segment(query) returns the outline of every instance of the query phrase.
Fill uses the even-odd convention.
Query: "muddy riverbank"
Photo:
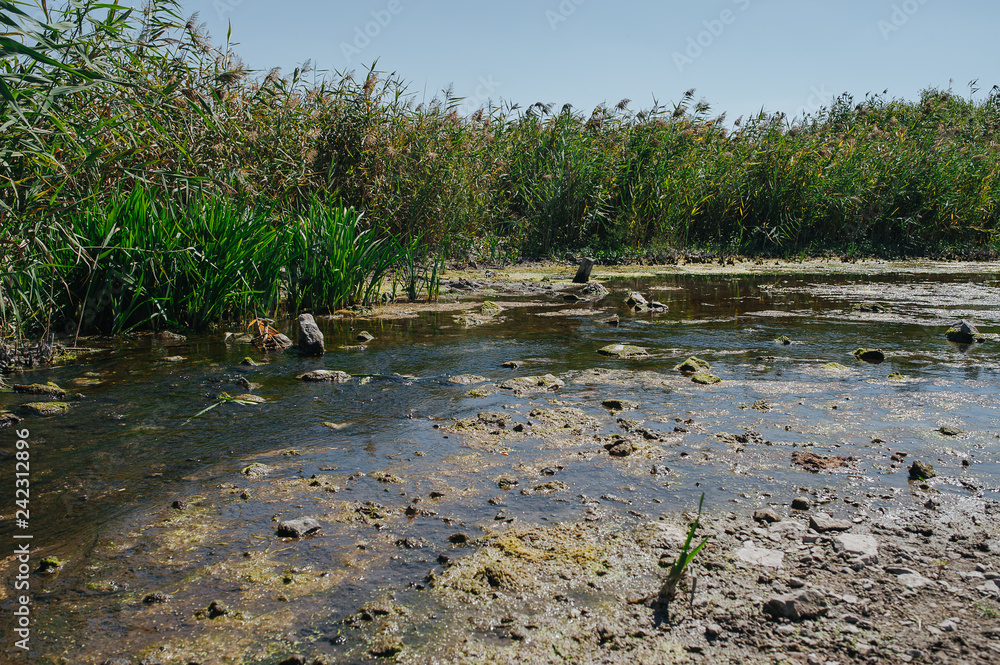
[[[438,304],[396,304],[370,312],[318,317],[328,343],[323,358],[260,352],[221,335],[123,340],[84,364],[32,372],[16,382],[69,387],[68,412],[43,418],[25,409],[40,396],[0,392],[0,406],[32,430],[34,502],[47,527],[36,539],[33,561],[55,556],[63,566],[31,575],[36,633],[29,661],[74,663],[200,663],[705,662],[995,662],[1000,656],[1000,417],[994,396],[1000,379],[1000,283],[997,264],[904,264],[820,262],[807,265],[663,266],[594,271],[609,293],[571,285],[571,265],[448,273]],[[678,554],[703,492],[706,506],[695,539],[709,538],[669,606],[658,594]],[[987,341],[967,346],[948,342],[943,331],[957,318],[975,320]],[[0,604],[12,608],[14,559],[6,558]],[[296,377],[318,369],[346,373],[342,382],[304,382]],[[14,467],[10,428],[0,429],[4,474]],[[664,306],[634,309],[623,302],[633,291]],[[597,352],[618,345],[642,349],[626,358]],[[862,361],[858,348],[881,350],[881,362]],[[692,356],[708,366],[684,371]]]

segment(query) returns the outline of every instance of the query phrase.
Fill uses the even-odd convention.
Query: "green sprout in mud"
[[[982,603],[975,603],[974,606],[979,612],[983,618],[995,618],[1000,617],[1000,611],[994,608],[987,606]]]
[[[686,570],[708,541],[707,537],[692,550],[691,544],[700,522],[704,497],[704,491],[700,497],[697,516],[689,528],[686,539],[677,558],[671,566],[666,579],[659,592],[659,599],[668,604],[676,597],[678,585],[683,578]]]

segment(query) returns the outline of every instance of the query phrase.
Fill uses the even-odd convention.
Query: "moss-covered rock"
[[[858,348],[853,353],[854,357],[859,360],[875,364],[882,363],[885,359],[885,355],[881,349],[872,349]]]
[[[692,374],[707,371],[711,369],[711,365],[706,361],[694,356],[692,356],[674,367],[675,370],[687,374]]]
[[[630,292],[624,301],[627,306],[636,310],[641,311],[647,307],[648,307],[648,302],[639,292]]]
[[[502,312],[504,308],[495,302],[491,301],[484,301],[480,309],[481,314],[485,316],[496,316]]]
[[[318,370],[313,371],[301,374],[296,377],[300,380],[314,382],[325,382],[344,383],[350,380],[352,376],[342,371]]]
[[[21,408],[32,415],[43,416],[53,416],[63,414],[69,412],[69,403],[54,401],[52,402],[36,402],[23,404]]]
[[[599,349],[598,353],[603,355],[620,358],[627,358],[648,356],[648,351],[644,348],[633,345],[625,344],[611,344]]]
[[[482,383],[488,381],[489,379],[478,375],[470,374],[462,374],[447,378],[449,383],[460,385],[469,385],[477,383]]]
[[[45,384],[14,384],[13,389],[15,393],[38,395],[44,395],[56,397],[66,397],[66,391],[53,382],[49,382]]]
[[[960,320],[947,330],[945,334],[947,339],[952,342],[960,344],[971,344],[982,341],[985,339],[973,324],[964,320]]]
[[[693,375],[691,378],[694,383],[705,385],[710,385],[719,383],[723,380],[715,375],[706,372],[702,372]]]
[[[12,413],[4,411],[0,411],[0,429],[8,426],[15,425],[21,422],[21,418]]]
[[[525,391],[552,391],[565,386],[565,382],[551,374],[537,376],[519,377],[507,380],[502,382],[499,387],[506,390]]]

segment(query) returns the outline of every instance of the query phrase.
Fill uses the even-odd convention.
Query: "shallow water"
[[[694,507],[703,491],[710,510],[753,509],[767,496],[789,501],[797,487],[846,489],[884,508],[918,492],[905,470],[914,458],[932,462],[939,475],[930,482],[935,491],[1000,499],[1000,412],[996,403],[1000,357],[996,340],[963,349],[944,340],[944,329],[957,318],[969,318],[991,333],[1000,318],[1000,282],[995,275],[896,274],[891,276],[661,277],[607,283],[613,294],[593,303],[566,303],[558,291],[549,296],[497,297],[507,308],[499,321],[465,329],[446,311],[395,321],[321,320],[329,353],[319,360],[278,353],[263,357],[244,345],[226,346],[218,333],[171,345],[148,337],[126,340],[83,364],[30,373],[17,382],[54,382],[83,395],[65,416],[26,419],[17,428],[30,428],[33,559],[54,555],[67,562],[57,576],[31,576],[35,606],[32,659],[86,662],[161,648],[164,662],[182,661],[181,651],[212,652],[207,628],[191,614],[217,597],[247,603],[298,639],[337,632],[338,621],[383,588],[405,589],[423,578],[456,530],[471,534],[501,516],[529,523],[582,519],[640,520]],[[506,412],[512,424],[540,421],[531,411],[564,406],[578,408],[595,423],[576,435],[514,435],[508,426],[477,441],[451,431],[455,419],[474,419],[482,412]],[[259,556],[307,578],[316,570],[331,571],[302,596],[268,587],[258,592],[216,567],[236,557]],[[327,524],[318,539],[290,546],[274,535],[274,519],[318,514],[369,500],[388,508],[392,516]],[[624,432],[618,417],[661,437],[628,458],[611,458],[596,438]],[[847,473],[816,475],[791,466],[790,453],[800,449],[857,458]],[[507,378],[549,373],[566,382],[558,391],[516,395],[495,386]],[[242,376],[257,384],[265,405],[222,404],[198,416],[220,392],[245,393],[233,381]],[[707,360],[722,384],[698,386],[672,368],[691,354]],[[221,648],[244,655],[246,662],[270,662],[264,636],[245,635]],[[320,367],[372,378],[341,385],[303,383],[295,376]],[[649,348],[650,358],[621,360],[599,356],[596,349],[619,341]],[[630,289],[667,304],[666,314],[632,313],[621,302]],[[183,532],[191,546],[168,540],[181,534],[169,506],[174,500],[187,501],[201,510]],[[475,398],[446,378],[460,374],[481,374],[491,395]],[[5,478],[13,474],[13,431],[0,430]],[[177,595],[164,614],[140,601],[152,590]],[[882,348],[888,359],[877,366],[851,356],[857,347]],[[255,461],[274,467],[267,479],[249,479],[239,471]],[[600,404],[609,398],[635,401],[638,409],[612,414]],[[343,350],[363,328],[377,337],[365,350]],[[553,479],[568,487],[552,494],[517,491]],[[873,301],[892,309],[881,313],[850,312],[851,305]],[[0,410],[15,410],[25,397],[0,392]],[[313,475],[337,486],[335,494],[308,490]],[[380,471],[400,477],[400,484],[378,482],[367,474]],[[497,489],[500,476],[521,482],[513,492]],[[394,545],[403,538],[424,539],[422,549]],[[0,541],[12,542],[11,520],[3,521]],[[249,354],[267,363],[257,368],[239,364]],[[964,430],[956,437],[936,431],[944,424]],[[407,504],[434,514],[405,517]],[[622,320],[617,329],[601,322],[617,312]],[[722,435],[756,432],[743,443]],[[506,360],[524,360],[520,369],[501,368]],[[822,368],[831,361],[847,366],[842,372]],[[85,377],[103,381],[98,385],[77,385]],[[669,467],[669,473],[651,474],[655,464]],[[13,599],[2,599],[5,621]]]

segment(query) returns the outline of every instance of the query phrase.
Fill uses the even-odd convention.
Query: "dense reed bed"
[[[290,74],[246,72],[230,45],[214,46],[195,19],[185,20],[172,0],[153,0],[142,13],[82,0],[59,12],[34,3],[0,0],[9,35],[0,40],[0,323],[8,335],[40,326],[114,332],[145,324],[200,325],[253,312],[326,308],[375,298],[382,276],[412,297],[432,292],[441,256],[499,261],[584,250],[610,260],[696,249],[743,255],[992,253],[996,246],[1000,160],[1000,91],[966,98],[950,91],[926,90],[917,101],[843,95],[813,116],[793,121],[766,113],[729,122],[687,92],[676,105],[631,111],[627,100],[586,113],[539,103],[525,108],[490,103],[467,117],[458,113],[462,101],[446,91],[429,104],[417,105],[400,79],[376,70],[318,75],[305,65]]]

